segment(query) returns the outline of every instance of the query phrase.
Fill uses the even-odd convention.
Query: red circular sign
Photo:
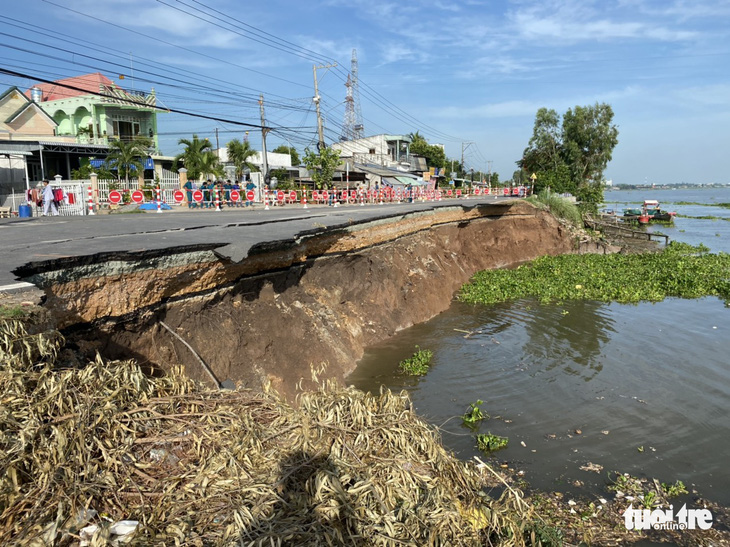
[[[291,190],[289,193],[289,199],[292,201],[296,201],[297,197],[297,195],[295,190]]]
[[[453,192],[450,188],[447,192],[448,197],[449,196],[452,196],[453,194]]]
[[[474,194],[476,195],[480,195],[481,193],[481,189],[478,187],[474,189]]]
[[[253,201],[255,197],[255,194],[253,190],[248,190],[246,193],[246,199],[249,201]]]
[[[114,190],[109,193],[109,199],[110,203],[114,204],[118,204],[122,202],[122,195],[119,191],[115,190]]]
[[[144,193],[140,190],[136,190],[132,193],[131,197],[133,201],[138,204],[140,204],[144,202]]]
[[[280,190],[280,191],[277,192],[277,201],[283,201],[284,199],[284,192]]]
[[[181,190],[176,190],[173,195],[174,201],[177,203],[182,203],[184,200],[185,196],[183,191]]]
[[[193,197],[194,201],[198,202],[202,202],[203,198],[203,192],[200,190],[195,190],[193,193]]]
[[[508,196],[510,193],[510,191],[508,187],[505,187],[503,190],[503,194],[506,196]]]
[[[234,202],[238,202],[240,199],[240,194],[238,190],[231,190],[230,193],[230,199]]]

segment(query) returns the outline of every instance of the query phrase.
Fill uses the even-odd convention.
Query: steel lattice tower
[[[345,84],[347,91],[345,102],[345,114],[343,132],[340,140],[350,140],[359,139],[363,137],[364,130],[360,105],[359,95],[358,72],[358,64],[356,50],[353,48],[351,66],[351,71]]]

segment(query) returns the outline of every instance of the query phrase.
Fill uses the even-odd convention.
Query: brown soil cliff
[[[97,326],[92,344],[82,330],[75,339],[88,350],[98,350],[110,358],[131,357],[166,368],[175,363],[183,363],[190,375],[200,380],[209,378],[194,352],[209,366],[220,381],[228,379],[256,389],[268,381],[281,393],[292,398],[301,379],[307,388],[311,365],[327,364],[326,375],[344,381],[368,345],[381,341],[398,331],[428,319],[448,308],[458,288],[479,270],[507,267],[541,256],[582,251],[575,237],[556,218],[521,201],[508,206],[455,208],[382,220],[335,233],[325,233],[255,254],[234,265],[219,261],[165,270],[150,270],[103,281],[87,278],[56,286],[48,300],[60,314],[77,314],[74,302],[102,313],[117,308],[120,318]],[[156,286],[156,294],[175,294],[180,296],[157,304],[151,301],[149,286]],[[120,294],[144,296],[138,302],[129,297],[112,302]],[[170,334],[161,322],[172,328],[179,337]],[[603,252],[598,247],[587,252]],[[105,291],[95,290],[101,284]]]

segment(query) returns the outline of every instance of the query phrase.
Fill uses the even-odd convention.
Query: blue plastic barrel
[[[18,208],[18,213],[20,218],[29,218],[33,215],[32,214],[31,206],[23,204],[25,205],[20,205]]]

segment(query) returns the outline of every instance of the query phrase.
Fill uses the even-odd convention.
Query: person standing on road
[[[196,208],[197,206],[196,202],[193,199],[193,190],[194,190],[192,182],[188,179],[183,186],[186,192],[186,197],[188,208]]]
[[[252,180],[250,180],[245,184],[246,193],[247,195],[249,191],[254,191],[255,187],[256,187]],[[245,207],[251,206],[253,205],[253,201],[248,199],[248,197],[246,197]]]
[[[59,214],[54,198],[53,190],[50,185],[48,180],[44,180],[43,183],[44,187],[42,192],[43,208],[43,216],[47,216],[52,213],[55,217]]]

